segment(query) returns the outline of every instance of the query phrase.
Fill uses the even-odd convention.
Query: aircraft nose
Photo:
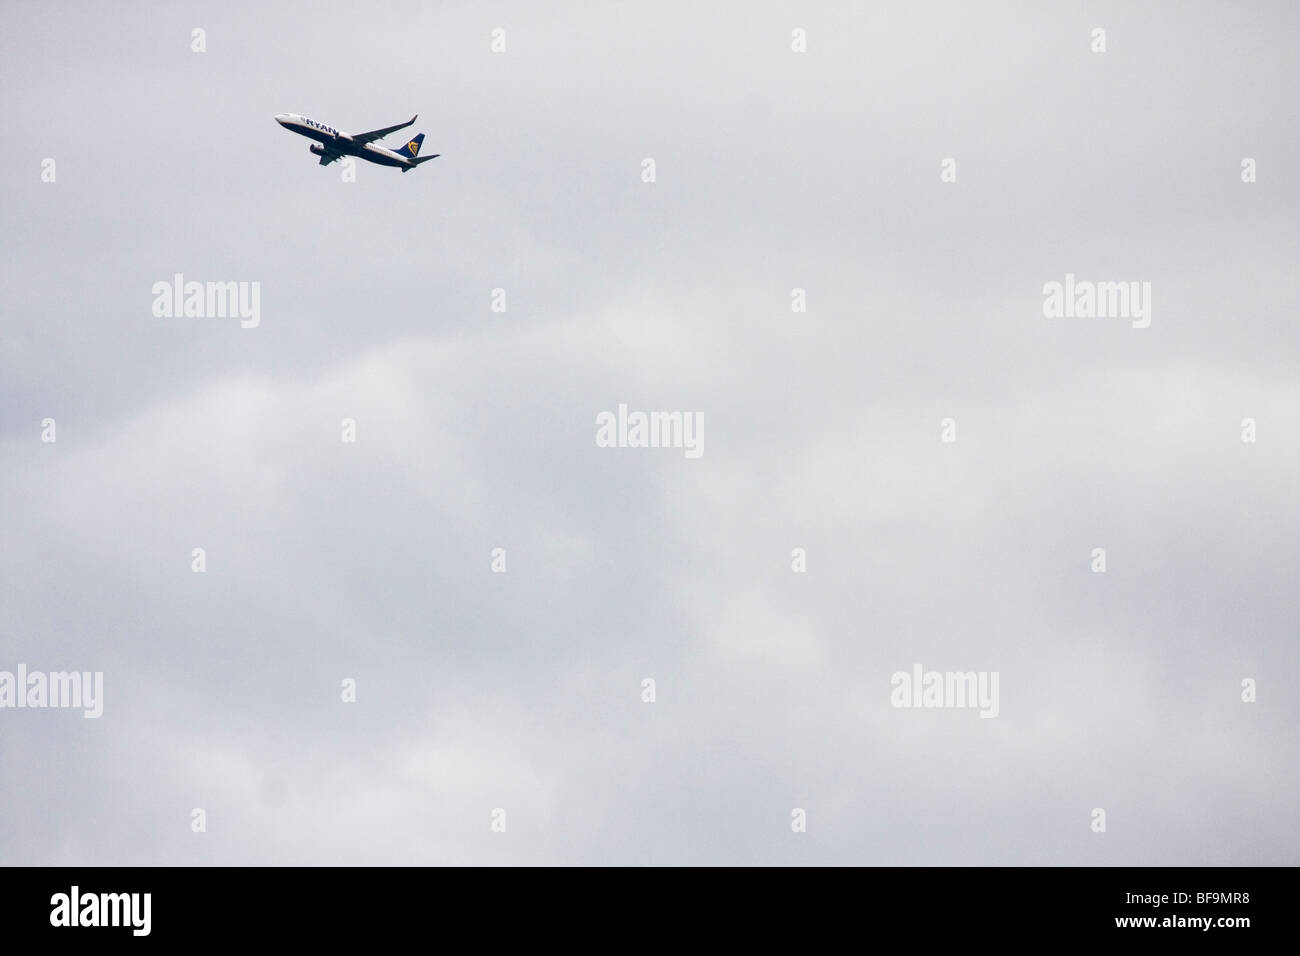
[[[281,113],[274,116],[276,122],[283,126],[287,122],[289,118],[289,114],[285,113]]]

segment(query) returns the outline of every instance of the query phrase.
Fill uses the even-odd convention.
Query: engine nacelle
[[[324,149],[323,145],[318,144],[314,144],[309,147],[309,151],[314,154],[319,156],[324,154]]]

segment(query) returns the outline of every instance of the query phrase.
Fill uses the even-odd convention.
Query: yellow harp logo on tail
[[[417,154],[418,148],[418,143],[413,140],[407,143],[407,148],[413,157]]]

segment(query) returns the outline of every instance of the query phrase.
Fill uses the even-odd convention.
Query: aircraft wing
[[[352,140],[358,144],[364,144],[369,143],[387,136],[396,131],[413,125],[418,117],[417,113],[412,119],[404,123],[372,131],[352,135]]]
[[[325,166],[337,160],[341,157],[342,153],[325,150],[320,154],[319,163],[320,165]]]

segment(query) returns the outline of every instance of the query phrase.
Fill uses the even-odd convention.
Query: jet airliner
[[[298,114],[282,113],[273,117],[282,127],[317,141],[309,147],[310,152],[319,156],[319,165],[327,165],[344,156],[353,156],[376,164],[396,167],[405,172],[440,155],[418,156],[424,136],[421,132],[396,150],[377,145],[373,142],[414,124],[418,114],[408,122],[368,132],[350,135]]]

